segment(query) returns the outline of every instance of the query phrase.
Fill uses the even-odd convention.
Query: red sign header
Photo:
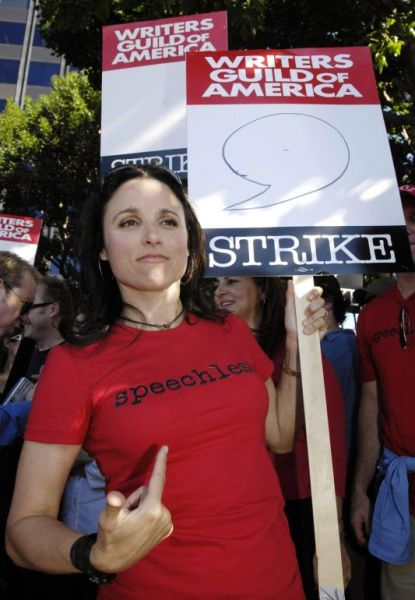
[[[38,244],[41,231],[42,219],[22,216],[4,214],[0,214],[0,240],[33,244]]]
[[[188,104],[363,104],[379,104],[378,92],[369,47],[341,47],[333,48],[245,51],[191,53],[187,55],[187,98]]]
[[[227,48],[227,15],[226,11],[211,13],[110,26],[103,27],[103,71],[122,69],[154,64],[183,61],[187,52],[212,51]]]

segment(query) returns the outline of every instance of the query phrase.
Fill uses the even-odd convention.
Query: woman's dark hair
[[[190,204],[181,181],[174,173],[163,167],[152,165],[145,166],[124,166],[110,171],[103,181],[100,194],[90,199],[81,216],[82,233],[79,258],[80,266],[80,286],[84,301],[82,316],[70,335],[66,336],[69,341],[83,346],[102,337],[110,326],[119,318],[123,304],[117,283],[112,273],[109,261],[100,261],[100,253],[104,245],[102,221],[105,207],[117,190],[125,183],[133,179],[149,178],[157,180],[168,186],[178,199],[183,208],[188,237],[188,245],[189,257],[186,271],[182,279],[180,297],[186,315],[193,313],[203,318],[216,321],[222,321],[220,313],[201,288],[200,283],[205,267],[204,235],[200,225]]]
[[[277,278],[266,277],[262,278],[253,278],[253,280],[260,289],[262,294],[260,325],[254,332],[259,345],[270,358],[274,357],[276,352],[280,345],[284,342],[286,334],[284,322],[285,320],[285,304],[286,286],[284,281]]]
[[[350,303],[343,294],[338,279],[333,275],[314,276],[314,284],[322,288],[322,298],[332,303],[332,309],[334,318],[339,325],[343,323],[346,317],[346,313]]]

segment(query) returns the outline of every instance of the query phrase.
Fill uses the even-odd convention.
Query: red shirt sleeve
[[[265,353],[259,345],[254,335],[244,320],[238,317],[232,316],[228,318],[230,323],[238,337],[236,339],[237,343],[243,344],[245,348],[247,348],[251,355],[251,358],[254,370],[266,382],[272,375],[274,369],[274,365],[270,358]]]
[[[66,343],[51,350],[38,382],[32,403],[32,407],[27,428],[25,434],[25,439],[29,441],[63,444],[82,444],[88,428],[91,409],[90,391],[72,356],[73,349]]]

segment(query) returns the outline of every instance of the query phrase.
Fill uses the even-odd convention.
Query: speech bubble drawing
[[[265,208],[296,199],[328,187],[340,179],[347,169],[350,161],[350,151],[345,138],[338,129],[323,119],[311,115],[299,113],[276,113],[250,121],[231,133],[223,144],[222,155],[226,164],[236,175],[261,186],[265,189],[250,197],[227,206],[223,210],[249,210]]]

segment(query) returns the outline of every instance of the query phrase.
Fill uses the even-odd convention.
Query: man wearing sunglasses
[[[415,438],[415,273],[399,273],[395,285],[364,307],[359,317],[357,331],[361,364],[362,389],[359,412],[358,453],[352,497],[351,521],[358,542],[362,545],[369,541],[369,551],[382,560],[381,589],[382,600],[412,600],[415,596],[415,559],[412,552],[415,540]],[[415,185],[405,185],[400,188],[401,198],[412,256],[415,266]],[[368,491],[377,469],[380,484],[375,505],[373,516]]]
[[[11,336],[19,323],[19,319],[22,312],[33,299],[35,294],[36,284],[40,276],[34,267],[18,256],[9,252],[0,252],[0,341],[5,338]],[[27,420],[28,412],[28,407],[18,404],[4,406],[0,406],[0,446],[9,444],[15,437],[21,433]]]
[[[61,328],[64,321],[72,319],[73,312],[72,299],[70,292],[65,282],[58,277],[48,276],[44,276],[38,284],[33,302],[28,304],[23,310],[20,319],[23,326],[22,332],[24,337],[35,341],[37,351],[40,355],[40,362],[43,364],[50,349],[64,341],[64,339],[61,333]],[[32,369],[28,376],[36,375],[40,369],[36,371]]]

